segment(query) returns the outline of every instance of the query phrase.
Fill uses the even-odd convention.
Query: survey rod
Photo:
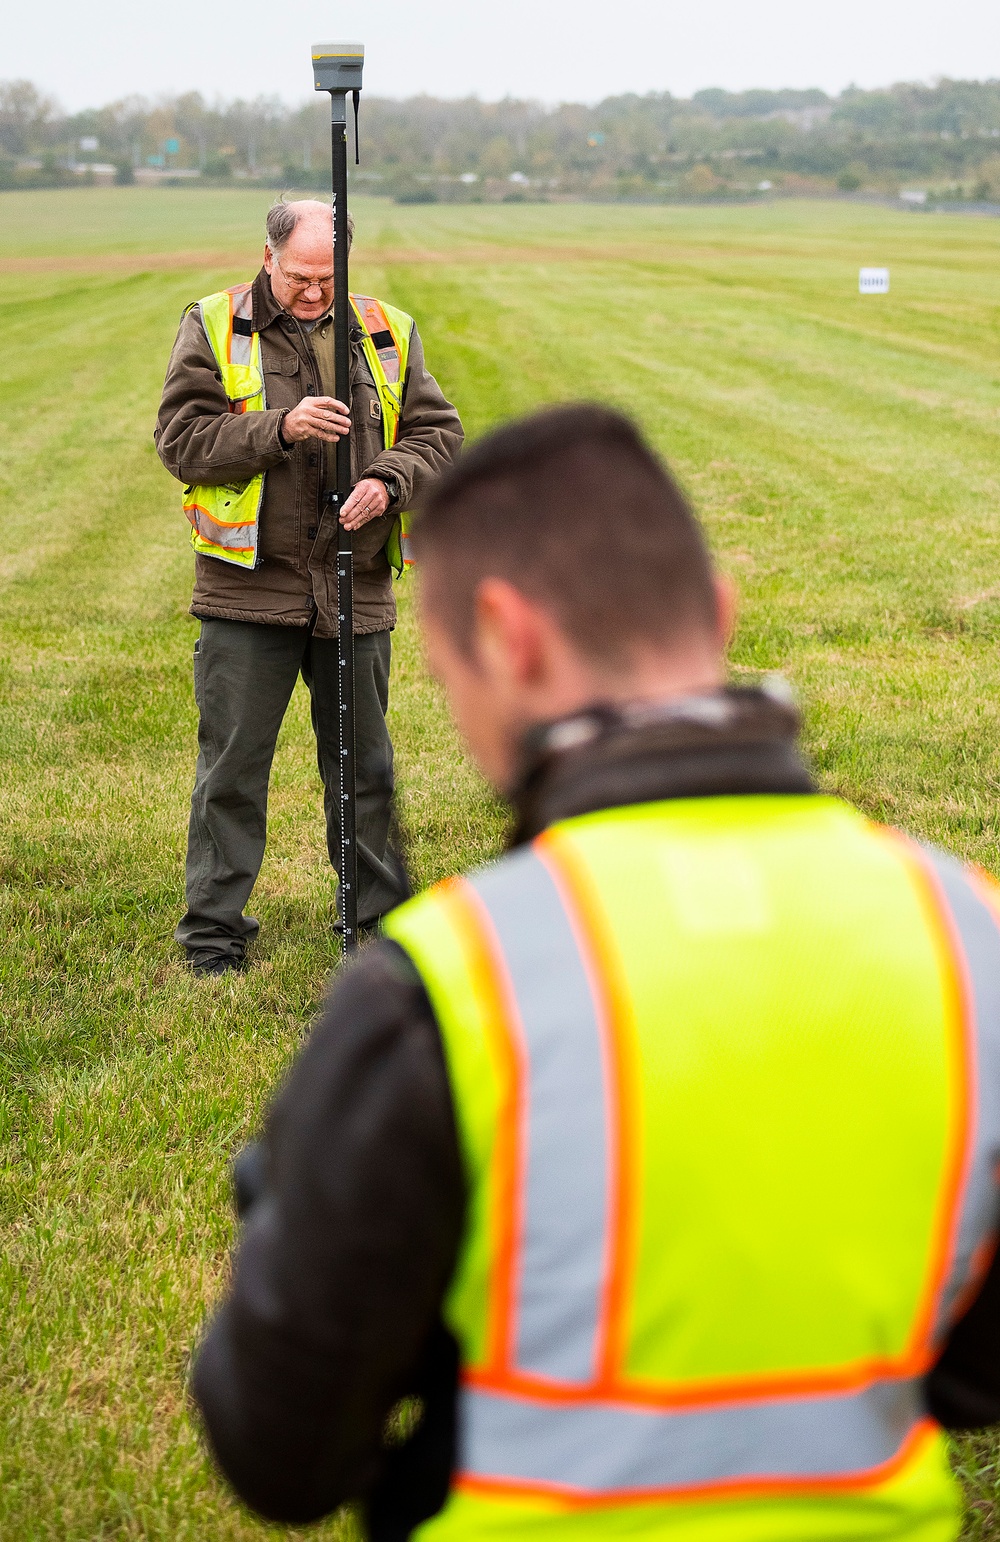
[[[355,715],[355,665],[353,619],[353,539],[339,519],[351,492],[351,438],[342,435],[336,446],[334,486],[324,488],[325,501],[337,523],[338,702],[340,783],[339,788],[340,831],[339,900],[345,955],[357,947],[358,884]],[[362,86],[364,45],[344,42],[311,46],[315,90],[330,93],[331,116],[335,370],[337,396],[346,403],[350,403],[350,318],[347,212],[347,93],[353,94],[356,135],[359,92]]]

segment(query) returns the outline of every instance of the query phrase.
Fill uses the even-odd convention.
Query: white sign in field
[[[863,294],[883,294],[889,292],[890,282],[890,277],[888,268],[862,267],[859,274],[859,292]]]

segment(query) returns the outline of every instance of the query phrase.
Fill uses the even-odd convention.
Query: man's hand
[[[335,399],[324,397],[306,397],[285,415],[281,423],[281,435],[289,443],[315,438],[334,444],[350,432],[351,425],[348,409],[343,403]]]
[[[340,520],[346,530],[354,531],[386,512],[390,501],[389,495],[385,484],[377,478],[366,478],[359,482],[354,488],[341,513]]]

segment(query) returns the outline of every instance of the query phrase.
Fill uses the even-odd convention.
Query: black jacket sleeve
[[[197,1354],[192,1386],[218,1463],[243,1500],[267,1518],[289,1522],[316,1520],[349,1499],[366,1499],[381,1537],[402,1536],[444,1501],[451,1469],[457,1353],[440,1322],[440,1307],[459,1252],[465,1195],[454,1115],[439,1035],[423,986],[401,948],[380,941],[340,975],[323,1016],[268,1115],[234,1267],[233,1287]],[[424,1421],[411,1447],[386,1451],[383,1440],[387,1416],[398,1399],[411,1393],[425,1399]]]
[[[994,1258],[978,1295],[952,1329],[937,1364],[925,1379],[925,1394],[930,1412],[945,1428],[956,1431],[980,1428],[1000,1423],[1000,1253]]]

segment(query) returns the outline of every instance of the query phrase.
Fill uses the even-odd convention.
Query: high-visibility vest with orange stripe
[[[242,284],[196,301],[207,338],[219,368],[223,387],[233,413],[266,409],[266,396],[259,334],[252,325],[252,284]],[[185,487],[183,507],[192,528],[192,544],[196,552],[251,569],[258,563],[258,520],[263,499],[266,472],[247,480],[225,485],[192,485]],[[384,448],[391,448],[397,436],[413,321],[406,313],[370,297],[350,295],[351,305],[361,325],[363,350],[380,398]],[[386,548],[387,558],[397,575],[403,571],[410,515],[402,513],[394,522]]]
[[[570,819],[470,879],[441,884],[393,913],[384,930],[407,950],[424,980],[442,1034],[468,1184],[467,1230],[444,1314],[461,1350],[458,1468],[445,1510],[419,1531],[420,1542],[500,1538],[668,1538],[682,1542],[787,1542],[911,1538],[937,1542],[957,1536],[960,1508],[941,1433],[922,1406],[922,1380],[987,1264],[999,1208],[995,1174],[1000,1151],[1000,926],[992,882],[822,796],[752,796],[658,802]]]

